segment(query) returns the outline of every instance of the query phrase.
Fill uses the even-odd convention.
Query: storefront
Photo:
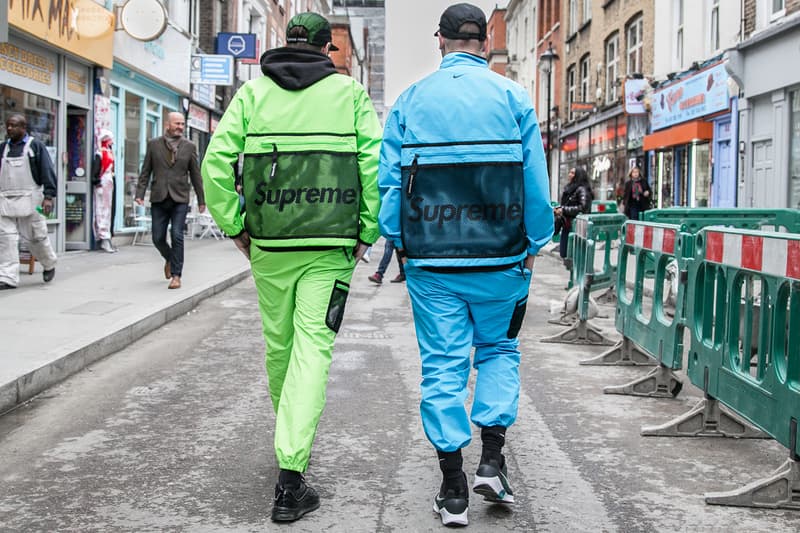
[[[560,139],[559,196],[566,184],[569,168],[580,167],[585,169],[589,175],[596,200],[611,201],[616,199],[616,189],[625,177],[628,169],[627,144],[627,117],[620,113],[622,109],[618,107],[605,114],[600,114],[588,125],[581,124],[565,132]]]
[[[157,40],[142,43],[122,32],[115,34],[115,55],[113,69],[107,72],[107,94],[100,96],[107,98],[108,112],[99,115],[95,127],[107,126],[115,135],[115,204],[114,227],[116,234],[132,234],[139,223],[135,217],[142,212],[134,203],[137,182],[146,151],[147,141],[163,134],[167,113],[175,111],[183,113],[188,112],[189,78],[189,69],[186,63],[191,54],[191,41],[171,26]],[[145,200],[149,207],[149,190]]]
[[[729,98],[728,77],[724,64],[716,63],[694,73],[688,74],[678,81],[655,91],[652,98],[651,121],[653,133],[644,137],[643,149],[652,153],[652,172],[651,181],[654,192],[654,206],[661,208],[673,206],[704,207],[735,206],[736,170],[735,148],[736,144],[734,112],[736,103]],[[712,157],[716,158],[712,166]]]
[[[744,207],[773,208],[800,208],[800,70],[796,65],[800,35],[800,16],[795,13],[755,34],[729,52],[728,70],[741,87],[743,96],[739,101],[739,128],[741,142],[738,146],[740,160],[748,163],[742,164],[738,206]]]
[[[57,252],[89,248],[91,241],[91,203],[90,166],[94,140],[92,132],[92,106],[93,66],[98,65],[110,66],[112,62],[113,14],[89,0],[89,5],[78,1],[75,6],[86,10],[86,19],[68,24],[61,24],[62,11],[49,13],[50,24],[24,10],[24,3],[16,2],[9,10],[9,41],[0,44],[0,106],[3,121],[13,113],[25,114],[29,133],[44,143],[54,163],[58,184],[55,208],[47,221],[52,243]]]

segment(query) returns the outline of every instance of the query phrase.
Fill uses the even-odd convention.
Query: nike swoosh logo
[[[461,73],[459,74],[453,74],[453,78],[456,79],[454,78],[459,78],[463,76],[465,74]]]

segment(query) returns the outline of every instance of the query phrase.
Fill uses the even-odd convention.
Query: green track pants
[[[257,289],[266,347],[266,367],[271,397],[276,417],[274,444],[279,468],[303,472],[307,467],[317,426],[326,401],[326,389],[335,336],[341,322],[355,262],[350,250],[270,252],[251,246],[251,266]]]

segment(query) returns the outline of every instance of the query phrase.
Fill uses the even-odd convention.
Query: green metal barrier
[[[696,208],[675,207],[662,209],[654,209],[644,212],[643,221],[683,225],[689,233],[696,234],[701,228],[712,226],[727,226],[736,228],[766,231],[785,231],[791,233],[800,233],[800,210],[796,209],[712,208]]]
[[[706,398],[691,411],[661,428],[670,426],[681,434],[688,428],[696,428],[693,434],[703,434],[709,428],[738,428],[745,419],[789,449],[790,458],[784,465],[766,478],[734,491],[706,494],[707,503],[715,504],[798,509],[797,495],[800,490],[800,470],[797,463],[800,452],[800,327],[800,235],[721,228],[706,228],[696,235],[696,256],[689,266],[689,296],[687,300],[687,325],[691,337],[687,373],[692,382],[704,391]]]
[[[616,265],[611,262],[612,241],[619,238],[619,232],[626,219],[625,215],[581,214],[574,220],[574,231],[569,235],[568,250],[568,257],[572,259],[572,267],[570,275],[570,285],[579,287],[577,319],[574,324],[560,334],[545,338],[542,342],[609,345],[614,343],[598,329],[588,323],[589,296],[591,291],[612,286],[616,279]],[[595,252],[597,242],[605,242],[605,250],[602,270],[595,271]]]
[[[675,397],[682,388],[682,384],[672,371],[682,368],[683,346],[685,284],[679,282],[672,317],[665,308],[665,289],[669,282],[669,264],[677,261],[678,271],[685,270],[685,257],[691,257],[693,236],[681,231],[681,226],[634,221],[628,221],[624,227],[624,238],[620,247],[617,285],[619,289],[616,312],[616,328],[622,335],[622,340],[609,350],[594,358],[582,361],[581,365],[652,365],[658,363],[658,367],[650,373],[625,385],[605,388],[603,393],[658,397]],[[645,289],[646,272],[649,264],[655,264],[654,287],[651,300],[646,298]],[[631,293],[627,293],[626,284],[629,266],[634,268],[634,280]]]
[[[603,213],[607,214],[618,213],[618,204],[614,201],[592,201],[591,213]]]
[[[555,243],[559,243],[560,241],[560,237],[561,233],[559,232],[554,232],[553,236],[552,237],[551,242]],[[558,207],[559,203],[555,201],[551,201],[550,203],[553,208]]]

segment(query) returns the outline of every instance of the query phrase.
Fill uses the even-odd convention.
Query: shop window
[[[708,207],[710,194],[711,182],[711,175],[709,155],[709,144],[700,144],[694,146],[693,168],[694,196],[693,201],[690,199],[692,207]]]
[[[57,101],[46,97],[33,94],[8,86],[0,85],[0,109],[2,113],[3,126],[5,126],[5,120],[13,114],[21,114],[25,116],[28,133],[40,141],[46,146],[57,173],[58,165],[57,155],[59,152],[57,144],[57,127],[58,105]],[[58,214],[55,210],[49,218],[58,218]]]
[[[140,142],[142,123],[142,97],[126,90],[125,95],[125,115],[124,127],[125,131],[124,152],[124,227],[135,227],[133,203],[136,191],[138,177],[144,153]]]
[[[800,208],[800,88],[790,91],[790,137],[789,160],[790,186],[790,199],[789,206],[796,208]]]

